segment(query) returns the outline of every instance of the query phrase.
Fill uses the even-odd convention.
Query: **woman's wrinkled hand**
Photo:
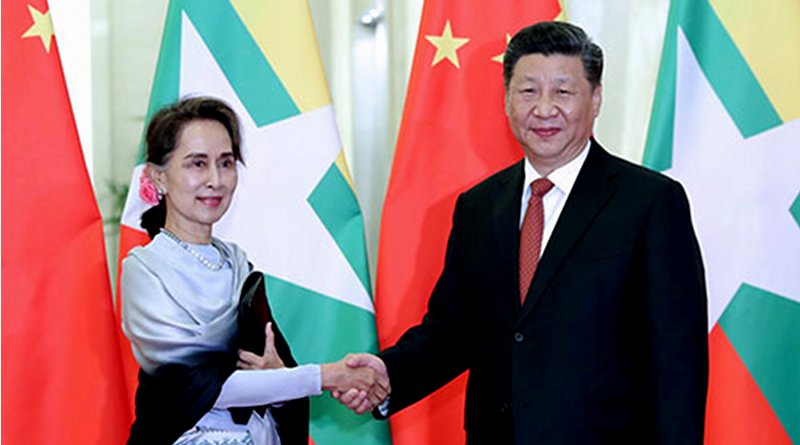
[[[237,368],[246,370],[269,369],[276,369],[286,367],[275,349],[274,340],[274,334],[272,330],[272,322],[268,322],[265,327],[265,347],[262,355],[260,356],[254,353],[248,351],[240,350],[238,352],[239,359],[237,363]]]

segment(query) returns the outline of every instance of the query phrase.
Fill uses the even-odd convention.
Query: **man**
[[[465,424],[468,444],[702,444],[708,369],[706,297],[701,256],[693,230],[687,198],[681,186],[673,180],[610,155],[592,137],[593,124],[601,105],[602,52],[578,26],[550,21],[525,28],[510,41],[504,59],[506,111],[510,125],[525,154],[524,160],[492,176],[458,197],[443,270],[421,323],[407,331],[394,346],[374,356],[361,353],[350,358],[350,366],[370,366],[388,376],[392,394],[374,413],[384,418],[423,398],[466,370],[470,371],[466,397]],[[372,408],[372,403],[351,391],[339,399],[358,411]]]

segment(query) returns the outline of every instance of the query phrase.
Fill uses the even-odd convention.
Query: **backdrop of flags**
[[[800,283],[796,272],[800,259],[800,87],[800,54],[793,42],[800,42],[800,5],[795,1],[672,0],[643,163],[677,178],[687,187],[706,265],[710,304],[711,375],[706,438],[707,444],[800,443]],[[332,361],[351,351],[376,351],[377,344],[361,216],[345,164],[306,2],[270,0],[172,0],[169,5],[147,118],[164,105],[188,94],[210,94],[228,101],[243,119],[246,163],[234,204],[215,234],[243,245],[257,268],[265,272],[274,312],[301,362]],[[124,390],[102,242],[102,224],[82,157],[45,0],[2,0],[2,441],[10,443],[122,443],[130,421],[135,364],[123,339],[129,388]],[[408,93],[382,220],[376,293],[381,345],[389,345],[420,319],[442,264],[452,208],[458,193],[522,156],[504,118],[501,63],[507,37],[525,25],[558,17],[562,10],[557,0],[509,1],[506,6],[463,0],[427,0],[424,5]],[[392,419],[396,444],[462,443],[463,378]],[[321,443],[388,443],[387,424],[354,416],[325,395],[312,401],[312,437]],[[137,196],[141,163],[134,172],[121,228],[121,254],[148,241],[138,222],[145,205]]]
[[[791,0],[768,2],[721,0],[672,0],[643,164],[678,178],[686,187],[692,204],[693,217],[706,264],[710,306],[709,318],[711,366],[706,435],[706,444],[787,444],[800,442],[800,295],[800,150],[797,142],[800,138],[800,54],[795,43],[800,41],[800,4]]]

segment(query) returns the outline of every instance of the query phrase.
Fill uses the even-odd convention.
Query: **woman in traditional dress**
[[[377,377],[371,369],[348,369],[343,361],[328,364],[296,366],[283,338],[272,322],[266,325],[263,354],[239,350],[237,322],[241,291],[252,269],[242,248],[212,236],[212,227],[227,211],[237,185],[237,163],[243,163],[238,119],[230,107],[214,98],[199,97],[180,100],[156,113],[147,128],[147,162],[140,185],[140,196],[155,205],[142,214],[142,224],[152,239],[148,245],[132,249],[123,262],[121,279],[123,328],[141,369],[136,398],[136,417],[128,444],[281,444],[308,443],[308,397],[321,394],[322,390],[357,390],[381,392],[388,388],[373,384]]]

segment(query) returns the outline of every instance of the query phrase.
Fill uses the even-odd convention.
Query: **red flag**
[[[7,444],[117,444],[125,441],[131,419],[123,383],[103,237],[103,226],[85,166],[65,84],[46,0],[12,1],[4,0],[2,15],[2,381],[2,443]]]
[[[429,295],[442,268],[447,238],[451,225],[451,217],[457,195],[491,174],[521,159],[522,152],[509,128],[504,111],[502,56],[508,39],[520,29],[535,22],[555,19],[562,10],[557,0],[507,0],[503,1],[445,0],[428,0],[424,4],[403,118],[382,217],[376,292],[376,313],[381,347],[391,346],[407,328],[419,322],[425,311]],[[394,445],[464,443],[463,422],[464,376],[433,395],[392,418]]]

